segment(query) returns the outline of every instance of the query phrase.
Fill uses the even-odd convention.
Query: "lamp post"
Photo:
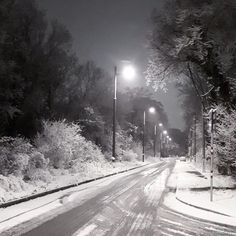
[[[117,107],[117,85],[118,75],[119,75],[117,71],[117,67],[115,65],[114,70],[114,90],[113,107],[113,138],[112,153],[112,157],[115,158],[116,158],[116,125]],[[125,66],[122,71],[122,76],[127,79],[132,79],[134,76],[135,78],[135,72],[134,68],[130,65],[126,66]]]
[[[154,128],[154,157],[156,157],[156,141],[157,129],[157,125],[155,125]]]
[[[161,159],[162,145],[162,132],[163,124],[161,123],[159,123],[160,133],[160,157]]]
[[[115,65],[114,70],[114,90],[113,107],[113,140],[112,153],[112,157],[115,158],[116,158],[116,114],[117,110],[116,112],[117,102],[117,76],[118,78],[117,72],[117,68]]]
[[[170,154],[171,146],[170,144],[172,140],[169,136],[168,141],[168,154]]]
[[[166,135],[169,133],[165,130],[163,131],[164,139],[164,143],[163,141],[164,146],[163,151],[164,149],[164,154],[166,150],[165,151],[166,147],[165,148],[166,139]]]
[[[145,159],[145,132],[146,126],[145,128],[146,124],[146,112],[144,109],[143,116],[143,150],[142,155],[142,159],[143,163]],[[149,110],[150,113],[155,113],[155,109],[154,107],[150,107]]]

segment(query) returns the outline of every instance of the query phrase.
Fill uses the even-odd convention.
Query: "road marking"
[[[129,235],[133,232],[139,228],[139,225],[140,227],[144,219],[144,216],[146,215],[139,213],[136,218],[132,224],[128,233],[126,234]]]
[[[163,231],[159,231],[161,232],[161,235],[172,236],[174,235],[170,234],[169,234]]]
[[[152,168],[152,169],[141,172],[141,173],[143,176],[147,176],[158,170],[157,168]]]
[[[90,234],[97,226],[98,225],[93,224],[86,226],[86,228],[82,229],[82,232],[81,229],[74,233],[73,236],[85,236]]]
[[[182,235],[189,236],[191,235],[181,231],[168,228],[165,230],[172,232],[176,234],[181,234]]]
[[[165,222],[179,226],[184,226],[182,225],[184,224],[180,223],[173,221],[162,218],[160,218],[160,220]]]
[[[213,227],[204,227],[205,229],[217,232],[229,235],[229,234],[232,235],[236,235],[236,233],[227,231],[228,232],[221,230],[217,229]]]

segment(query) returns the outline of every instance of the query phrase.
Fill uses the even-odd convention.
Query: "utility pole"
[[[157,125],[155,125],[154,128],[154,157],[156,157],[156,141],[157,129]]]
[[[117,109],[116,111],[117,107],[117,67],[114,67],[114,91],[113,108],[113,139],[112,154],[113,158],[116,158],[116,117]]]
[[[195,164],[196,162],[196,152],[197,154],[196,147],[196,113],[194,116],[194,134],[193,132],[194,136],[193,139],[194,137],[194,144],[193,142],[194,147],[193,151],[194,159]]]
[[[142,159],[143,163],[145,159],[145,129],[146,117],[146,113],[144,109],[143,118],[143,148]]]
[[[190,149],[190,159],[192,162],[193,150],[193,139],[192,141],[193,137],[193,130],[191,126],[190,131],[190,140],[189,138],[190,142],[190,145],[189,143]]]
[[[203,174],[206,170],[205,163],[205,125],[204,112],[204,108],[202,103],[201,107],[202,113],[202,168]]]
[[[210,174],[210,201],[213,201],[213,168],[214,152],[213,146],[214,142],[214,121],[215,111],[216,111],[215,109],[211,109],[210,112],[210,120],[211,136],[211,160],[210,169],[211,167]]]
[[[162,131],[161,129],[160,136],[160,159],[162,155]]]

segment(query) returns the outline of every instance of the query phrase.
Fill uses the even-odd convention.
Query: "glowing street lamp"
[[[122,71],[122,76],[126,79],[131,80],[135,78],[136,74],[136,72],[133,66],[129,65],[127,66],[125,66]]]
[[[161,123],[159,123],[159,127],[161,132],[160,133],[160,149],[159,147],[160,151],[160,157],[161,159],[162,145],[162,134],[163,124]]]
[[[151,114],[155,114],[156,110],[154,107],[150,107],[149,110],[149,111]]]
[[[118,75],[119,75],[117,71],[117,67],[115,65],[114,70],[114,91],[113,108],[113,140],[112,153],[112,157],[115,158],[116,158],[116,124],[117,106],[117,83]],[[122,71],[122,76],[126,79],[132,79],[134,78],[136,74],[135,69],[130,65],[128,65],[124,67]]]

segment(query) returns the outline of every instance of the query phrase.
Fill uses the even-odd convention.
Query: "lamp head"
[[[156,111],[157,110],[153,107],[150,107],[149,110],[150,113],[154,114]]]
[[[167,131],[165,129],[163,132],[164,135],[167,135]]]
[[[126,79],[130,80],[134,79],[135,75],[136,77],[136,72],[133,66],[129,65],[128,65],[124,67],[122,71],[122,76]]]

